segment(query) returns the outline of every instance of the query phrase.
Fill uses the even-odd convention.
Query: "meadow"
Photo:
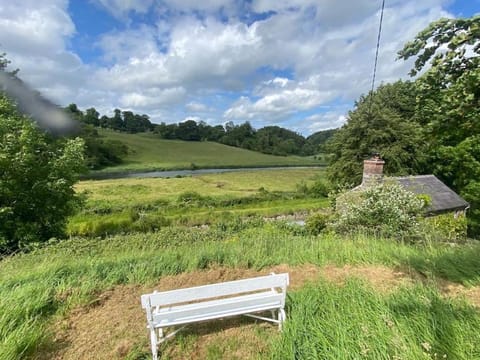
[[[298,188],[306,187],[323,178],[324,170],[316,168],[273,169],[258,171],[246,171],[174,178],[97,180],[83,181],[76,186],[77,191],[86,197],[86,202],[82,211],[70,219],[68,230],[69,235],[100,236],[133,230],[152,230],[173,224],[190,225],[211,224],[219,219],[237,216],[251,216],[255,215],[267,217],[309,211],[327,205],[327,199],[307,197]]]
[[[98,132],[106,139],[117,140],[128,146],[129,151],[122,164],[103,169],[99,172],[126,172],[156,170],[181,169],[214,168],[275,167],[282,166],[314,166],[325,165],[325,161],[310,157],[288,156],[273,156],[213,142],[202,142],[159,139],[157,135],[150,133],[129,134],[103,129]]]
[[[69,239],[56,240],[27,254],[19,254],[0,260],[0,358],[8,360],[27,358],[44,359],[150,359],[149,341],[144,313],[140,306],[140,295],[150,291],[183,287],[285,271],[290,273],[291,281],[287,299],[287,320],[283,332],[279,333],[276,326],[244,318],[209,322],[191,326],[160,347],[161,359],[480,359],[480,243],[472,241],[457,246],[426,240],[416,244],[360,235],[345,237],[327,233],[312,237],[304,227],[284,221],[269,221],[267,214],[281,215],[320,210],[329,203],[325,198],[313,196],[304,190],[322,178],[322,173],[313,169],[291,169],[260,172],[228,173],[185,178],[85,181],[78,184],[77,191],[87,196],[84,210],[71,219],[69,226],[72,235]],[[80,223],[93,224],[96,220],[106,232],[72,236],[75,229],[81,229]],[[107,219],[121,218],[128,213],[131,221],[110,234]],[[157,228],[139,225],[148,218],[154,224],[165,220]],[[202,220],[208,219],[207,226],[198,226]]]

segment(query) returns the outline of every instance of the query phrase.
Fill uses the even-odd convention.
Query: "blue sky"
[[[60,105],[75,103],[81,108],[95,107],[102,113],[110,114],[114,108],[148,114],[154,122],[176,122],[193,119],[214,125],[232,121],[238,124],[249,120],[256,129],[268,125],[277,125],[308,135],[316,131],[341,126],[345,121],[357,98],[370,89],[381,0],[247,0],[19,0],[0,2],[0,51],[5,52],[24,80]],[[480,12],[480,0],[386,0],[386,4],[376,84],[408,78],[411,62],[397,61],[396,54],[407,41],[431,22],[442,17],[469,17]]]

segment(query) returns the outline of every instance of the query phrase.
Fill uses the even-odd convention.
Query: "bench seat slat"
[[[233,281],[221,283],[181,289],[149,294],[142,296],[142,305],[145,309],[148,306],[154,307],[171,304],[211,298],[231,295],[240,293],[279,287],[286,289],[288,282],[288,276],[285,274],[275,274],[260,277]]]
[[[157,313],[156,311],[153,315],[154,322],[157,327],[161,327],[177,325],[206,320],[213,319],[267,310],[279,309],[283,307],[283,294],[274,292],[264,293],[260,296],[257,294],[225,299],[217,300],[196,304],[185,305],[177,307],[173,307],[172,310],[162,309]]]

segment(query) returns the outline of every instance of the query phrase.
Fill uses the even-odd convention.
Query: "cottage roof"
[[[395,177],[384,178],[386,180],[391,179],[403,186],[407,190],[417,194],[423,194],[427,195],[431,198],[431,202],[427,209],[427,213],[438,213],[466,209],[469,205],[467,202],[451,189],[447,186],[434,175],[419,175],[417,176]]]

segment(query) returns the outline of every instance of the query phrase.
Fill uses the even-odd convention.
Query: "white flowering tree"
[[[338,232],[342,233],[361,232],[374,233],[382,236],[391,237],[412,238],[418,233],[419,227],[419,221],[422,211],[426,204],[424,199],[407,190],[395,183],[381,183],[361,190],[348,192],[342,195],[337,199],[336,210],[336,215],[331,226]]]

